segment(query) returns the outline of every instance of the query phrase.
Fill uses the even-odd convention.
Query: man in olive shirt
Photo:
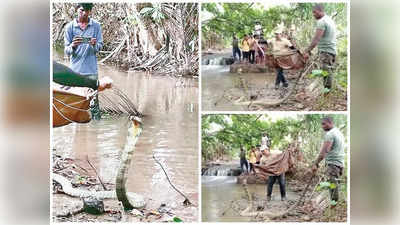
[[[241,52],[239,46],[239,41],[237,37],[235,36],[237,35],[233,35],[232,48],[234,61],[236,61],[236,53],[238,56],[239,61],[241,61]]]
[[[313,15],[317,22],[316,27],[316,31],[311,44],[306,50],[304,55],[307,60],[310,54],[314,47],[318,45],[319,58],[321,65],[321,69],[328,72],[328,75],[324,77],[324,84],[325,88],[331,89],[332,87],[333,72],[335,60],[337,52],[336,47],[336,26],[333,20],[329,16],[325,15],[324,8],[322,4],[316,4],[313,8]]]
[[[242,170],[242,173],[246,173],[247,175],[248,171],[248,164],[246,156],[246,152],[244,150],[242,146],[240,149],[240,166]],[[243,168],[246,167],[246,169]]]
[[[342,176],[344,165],[344,155],[345,157],[344,149],[345,145],[344,141],[344,137],[338,128],[334,127],[334,124],[332,118],[328,117],[323,118],[321,123],[322,127],[326,133],[323,145],[321,149],[318,157],[315,161],[312,166],[312,172],[314,173],[316,172],[320,162],[325,158],[326,169],[326,173],[329,182],[335,184],[335,188],[330,189],[331,200],[335,200],[337,202],[339,198],[339,177]]]

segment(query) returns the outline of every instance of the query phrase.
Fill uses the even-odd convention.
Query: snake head
[[[142,125],[142,119],[140,117],[131,115],[129,118],[133,123],[134,127],[136,128],[140,128]]]

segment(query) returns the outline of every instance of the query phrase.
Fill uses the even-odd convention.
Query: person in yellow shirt
[[[249,56],[250,50],[249,39],[248,35],[245,35],[243,40],[242,41],[241,45],[242,45],[243,61],[246,62],[246,61],[249,62]]]
[[[253,170],[253,174],[255,174],[254,164],[255,164],[257,160],[256,157],[255,147],[253,146],[251,149],[249,157],[250,169],[250,174]]]
[[[282,37],[282,30],[278,28],[275,32],[275,37],[272,41],[272,51],[274,55],[283,55],[287,53],[289,53],[291,47],[293,47],[291,42],[287,39]],[[281,82],[285,88],[289,86],[284,76],[283,69],[278,66],[277,70],[277,74],[275,84],[275,89],[278,89]]]
[[[255,46],[256,42],[255,44],[255,39],[250,33],[249,35],[249,39],[248,41],[250,50],[249,51],[249,62],[252,64],[256,63],[255,62],[255,49],[256,51]]]

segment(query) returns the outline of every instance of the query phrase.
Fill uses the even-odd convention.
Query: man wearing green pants
[[[330,193],[331,199],[337,202],[339,199],[339,179],[343,172],[344,164],[344,149],[345,145],[344,141],[344,137],[340,130],[334,126],[333,120],[329,116],[322,119],[321,125],[323,129],[326,133],[323,145],[321,149],[318,157],[315,161],[312,166],[312,172],[315,173],[316,172],[320,162],[325,158],[326,169],[326,173],[329,182],[335,184],[335,187],[330,189]]]
[[[93,3],[79,3],[77,6],[78,18],[75,18],[74,20],[67,24],[64,38],[65,52],[70,58],[70,68],[77,73],[86,76],[91,79],[96,80],[98,79],[97,57],[95,53],[99,52],[103,45],[102,31],[99,23],[90,17],[89,16],[93,7]],[[96,96],[93,106],[91,105],[92,118],[96,120],[100,119],[100,115],[98,99]]]
[[[313,8],[313,17],[317,20],[316,31],[313,39],[311,44],[305,51],[304,55],[307,60],[310,54],[314,47],[318,45],[319,61],[320,59],[321,69],[329,73],[324,78],[324,87],[330,90],[332,87],[333,76],[334,64],[336,60],[337,49],[336,44],[336,26],[333,20],[329,16],[325,15],[324,8],[322,4],[316,4]]]

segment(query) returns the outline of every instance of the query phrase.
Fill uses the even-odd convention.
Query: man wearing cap
[[[289,47],[293,47],[291,42],[287,39],[282,37],[282,30],[283,29],[279,28],[275,30],[275,37],[272,41],[272,51],[274,55],[283,55],[289,52]],[[277,70],[277,74],[275,84],[275,89],[279,89],[280,83],[282,83],[283,87],[288,87],[288,84],[284,76],[284,73],[282,68],[278,66]]]
[[[328,16],[324,12],[324,8],[322,4],[317,4],[313,6],[313,17],[317,20],[316,31],[311,43],[309,47],[305,51],[304,57],[308,59],[314,47],[318,45],[319,58],[321,63],[321,69],[328,72],[328,75],[324,77],[324,87],[330,89],[332,88],[332,84],[334,64],[336,59],[336,26],[333,20]]]
[[[100,24],[89,16],[93,7],[93,3],[79,3],[77,6],[78,17],[66,25],[64,40],[65,52],[70,58],[70,68],[75,72],[94,80],[98,79],[97,57],[95,53],[99,52],[103,45],[102,31]],[[98,99],[95,97],[94,104],[91,109],[93,119],[100,119]]]
[[[267,186],[267,201],[271,201],[272,196],[273,186],[274,185],[276,181],[278,181],[280,189],[281,201],[285,201],[286,199],[286,195],[285,182],[286,184],[285,177],[285,172],[284,172],[279,175],[275,176],[270,176],[268,177]],[[261,165],[265,165],[271,156],[271,154],[269,150],[266,149],[261,151],[262,152]]]

